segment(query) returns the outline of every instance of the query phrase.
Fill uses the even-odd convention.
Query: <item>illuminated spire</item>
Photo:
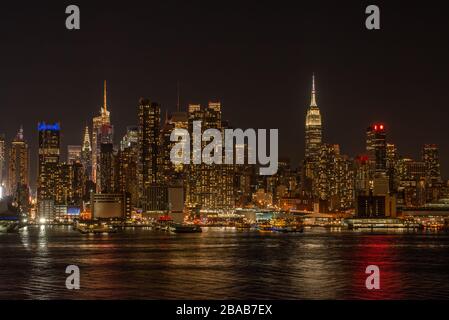
[[[104,102],[103,109],[104,113],[107,113],[107,84],[105,79],[104,82]]]
[[[316,98],[315,82],[315,78],[313,73],[312,80],[312,89],[311,98],[311,102],[310,106],[313,107],[317,107]]]
[[[83,144],[83,151],[87,151],[85,150],[91,151],[91,144],[90,142],[89,129],[87,125],[85,128]]]

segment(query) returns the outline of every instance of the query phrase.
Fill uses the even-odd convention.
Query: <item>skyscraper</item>
[[[307,111],[305,125],[305,157],[306,161],[316,162],[319,158],[320,150],[322,142],[322,120],[320,112],[316,102],[315,78],[313,75],[312,82],[312,86],[311,101],[309,109]]]
[[[172,114],[169,120],[169,124],[176,129],[184,129],[188,130],[189,125],[188,116],[188,112],[180,111],[178,111],[173,113]],[[182,174],[184,171],[184,166],[181,162],[180,164],[174,165],[175,169],[176,172]],[[164,152],[166,152],[166,154],[165,158],[166,160],[169,156],[169,155],[171,148],[173,142],[170,141],[170,147],[164,147]],[[184,157],[182,156],[184,155],[180,154],[180,158]],[[172,166],[172,164],[169,165]],[[179,106],[178,109],[179,110]]]
[[[73,195],[73,164],[63,163],[59,163],[57,167],[56,180],[55,194],[54,203],[56,205],[67,205],[72,203]]]
[[[441,181],[441,175],[439,157],[439,152],[437,144],[425,144],[423,148],[422,155],[422,159],[425,164],[426,170],[426,179],[428,183],[433,183]]]
[[[81,162],[76,162],[71,165],[72,172],[71,177],[72,175],[71,187],[72,191],[71,204],[77,205],[81,207],[83,198],[85,192],[86,182],[86,178],[85,174],[86,172],[84,167]]]
[[[366,133],[366,151],[368,156],[370,172],[369,174],[370,178],[370,190],[373,195],[386,195],[390,193],[390,177],[387,173],[387,152],[386,129],[384,124],[380,123],[376,123],[368,127]]]
[[[171,162],[170,155],[171,150],[175,142],[171,141],[170,137],[172,132],[176,128],[174,123],[169,120],[167,112],[166,113],[165,120],[162,126],[161,131],[161,146],[162,160],[161,164],[162,172],[162,179],[165,184],[170,184],[177,176],[177,167]]]
[[[138,142],[139,148],[138,171],[139,199],[144,210],[150,207],[149,200],[145,195],[150,194],[149,191],[150,186],[155,186],[161,182],[161,152],[160,148],[161,144],[160,135],[160,127],[161,113],[160,104],[152,102],[148,99],[142,98],[139,100],[138,111]]]
[[[129,193],[131,204],[137,206],[139,199],[139,190],[137,182],[138,178],[137,170],[138,166],[139,151],[138,138],[138,126],[128,126],[126,135],[122,139],[117,157],[118,163],[116,177],[116,190],[122,194]]]
[[[310,106],[307,111],[305,122],[305,156],[302,169],[303,179],[302,186],[304,191],[316,200],[320,197],[319,177],[319,165],[322,142],[322,120],[320,112],[316,102],[315,78],[313,74],[312,81],[311,101]]]
[[[29,185],[29,160],[30,162],[28,145],[24,139],[22,126],[13,140],[9,152],[8,180],[8,193],[11,195],[15,195],[21,189],[27,189]]]
[[[137,148],[138,144],[138,126],[127,126],[127,130],[125,135],[123,136],[121,141],[120,142],[120,150],[124,151],[123,150],[129,147]]]
[[[0,199],[2,198],[5,191],[4,190],[4,175],[6,159],[6,155],[5,144],[6,144],[5,140],[5,136],[4,134],[0,134]]]
[[[92,143],[92,181],[97,184],[97,190],[99,190],[99,185],[101,184],[97,180],[99,170],[99,165],[100,147],[101,143],[109,143],[104,140],[108,139],[112,140],[112,130],[110,130],[110,113],[107,109],[107,87],[106,80],[104,80],[103,106],[100,111],[100,115],[93,118]],[[111,136],[106,137],[110,132]],[[113,141],[108,142],[113,144]],[[102,132],[104,133],[102,136]]]
[[[188,206],[193,207],[199,207],[205,210],[224,210],[232,208],[235,204],[234,189],[234,172],[235,166],[231,164],[214,164],[210,165],[203,163],[199,164],[191,164],[187,165],[186,180],[186,201]],[[189,130],[191,137],[193,133],[193,121],[201,121],[201,130],[213,129],[217,129],[221,131],[223,137],[223,130],[226,129],[226,125],[222,120],[221,103],[217,102],[210,102],[207,108],[201,109],[200,105],[189,105]],[[203,141],[201,150],[195,150],[192,152],[200,152],[208,142]]]
[[[89,134],[89,129],[86,125],[85,129],[82,147],[81,150],[81,163],[84,169],[84,175],[86,180],[92,180],[92,163],[91,159],[92,155],[92,148],[91,146]]]
[[[386,148],[386,166],[387,174],[389,178],[389,187],[390,191],[395,192],[397,191],[398,183],[398,179],[396,170],[399,157],[398,156],[397,149],[395,145],[390,143],[387,143]]]
[[[54,206],[58,192],[60,175],[59,171],[60,149],[60,127],[59,123],[49,124],[41,121],[38,125],[39,142],[38,143],[39,148],[38,163],[38,182],[37,189],[38,213],[41,219],[52,220],[54,219]]]
[[[346,156],[340,154],[340,149],[339,145],[331,144],[322,144],[318,170],[319,199],[328,201],[326,210],[334,211],[343,210],[353,207],[354,203],[354,171],[352,161]]]
[[[354,160],[354,182],[355,196],[362,195],[368,195],[370,190],[370,181],[373,179],[370,175],[370,165],[369,161],[368,156],[364,155],[358,155]]]
[[[366,137],[366,149],[368,156],[369,160],[373,163],[375,172],[386,172],[387,164],[387,153],[386,130],[384,124],[373,124],[367,128]]]
[[[336,173],[337,169],[337,160],[340,154],[340,149],[339,145],[331,144],[322,144],[321,149],[318,168],[319,197],[322,200],[326,200],[331,201],[333,197],[337,194],[337,177]]]
[[[81,160],[81,156],[82,146],[80,145],[68,145],[67,148],[67,160],[68,164],[72,164],[76,162],[80,162]]]
[[[114,160],[113,145],[110,143],[102,143],[100,150],[100,193],[114,193]]]

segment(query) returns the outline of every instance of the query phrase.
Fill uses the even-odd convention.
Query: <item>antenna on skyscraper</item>
[[[312,77],[312,87],[311,98],[311,102],[310,106],[314,106],[315,107],[317,106],[316,99],[315,81],[315,75],[313,72]]]
[[[178,79],[177,84],[177,110],[179,113],[180,109],[180,84]]]
[[[104,94],[103,101],[104,99],[103,105],[103,109],[106,114],[107,108],[107,84],[105,79],[104,81]]]

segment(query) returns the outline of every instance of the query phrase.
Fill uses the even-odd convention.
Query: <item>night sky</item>
[[[11,141],[22,123],[31,148],[33,186],[36,178],[37,158],[37,121],[61,121],[63,158],[68,144],[81,144],[84,125],[92,123],[92,117],[98,114],[102,101],[103,78],[108,80],[108,103],[117,143],[125,131],[126,126],[136,124],[138,98],[144,96],[161,103],[163,110],[176,110],[176,82],[180,82],[181,105],[184,109],[188,103],[206,104],[210,100],[220,100],[223,104],[223,115],[235,128],[279,128],[280,156],[289,156],[295,167],[304,155],[304,116],[309,103],[312,72],[316,75],[319,106],[323,117],[325,142],[340,144],[342,152],[352,156],[364,152],[366,127],[377,120],[387,125],[389,142],[396,143],[401,155],[419,158],[423,143],[438,143],[444,177],[449,176],[449,143],[447,126],[449,118],[449,23],[443,2],[423,2],[419,5],[404,1],[393,4],[376,1],[311,1],[307,2],[257,1],[123,1],[119,2],[75,1],[30,1],[13,4],[0,3],[0,131]],[[365,28],[365,9],[368,4],[378,4],[381,11],[381,30],[371,32]],[[71,4],[79,5],[81,12],[81,30],[66,30],[65,25],[65,7]]]

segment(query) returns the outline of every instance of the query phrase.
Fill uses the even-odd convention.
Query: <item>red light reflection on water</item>
[[[353,278],[351,282],[351,290],[357,299],[371,299],[375,300],[392,299],[402,299],[403,293],[401,271],[397,269],[397,263],[393,263],[398,254],[399,248],[394,244],[395,240],[395,235],[371,235],[361,236],[359,245],[354,246],[352,258],[354,262],[353,273]],[[366,280],[370,275],[365,273],[366,267],[370,265],[375,265],[379,267],[380,271],[380,289],[367,289],[365,284]]]

